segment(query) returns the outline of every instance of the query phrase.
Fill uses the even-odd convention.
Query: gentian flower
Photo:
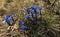
[[[39,6],[34,5],[30,7],[33,9],[35,9]]]
[[[30,10],[28,11],[30,12],[36,12],[32,9]]]
[[[23,24],[25,23],[21,20],[20,19],[19,24]]]
[[[20,29],[22,30],[24,30],[28,27],[26,26],[21,26]]]
[[[10,18],[14,17],[14,14],[10,14],[9,17],[12,17]]]
[[[29,8],[24,8],[24,10],[28,12],[29,15]]]
[[[38,14],[36,11],[35,16],[39,16],[39,12]]]
[[[10,23],[12,19],[12,18],[14,15],[15,14],[11,14],[9,15],[4,18],[4,22]]]
[[[25,11],[28,11],[28,8],[24,8]]]
[[[31,18],[30,17],[30,14],[28,14],[24,17],[27,19]]]
[[[10,23],[11,19],[11,17],[10,19],[7,15],[7,17],[5,17],[4,21],[8,23]]]
[[[40,10],[42,10],[42,8],[40,7],[37,8]]]

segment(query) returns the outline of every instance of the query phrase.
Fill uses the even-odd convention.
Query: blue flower
[[[20,19],[19,24],[23,24],[25,23],[21,20]]]
[[[36,9],[37,7],[38,6],[34,5],[30,7],[33,9]]]
[[[40,10],[42,10],[42,8],[40,7],[37,8]]]
[[[24,8],[24,10],[28,12],[29,15],[29,8]]]
[[[35,16],[39,16],[39,12],[38,14],[36,11]]]
[[[28,11],[30,12],[36,12],[32,9],[30,10]]]
[[[14,14],[10,14],[9,17],[12,17],[10,18],[14,17]]]
[[[5,17],[4,21],[8,23],[12,22],[11,21],[11,17],[10,19],[7,15],[7,17]]]
[[[30,17],[30,14],[28,14],[24,17],[27,19],[31,18]]]
[[[12,19],[12,18],[14,15],[15,14],[11,14],[7,16],[4,18],[4,20],[5,22],[10,23]]]
[[[28,11],[28,8],[24,8],[25,11]]]
[[[6,22],[9,23],[12,21],[9,19],[7,19]]]
[[[26,26],[21,26],[20,29],[22,30],[24,30],[28,27]]]

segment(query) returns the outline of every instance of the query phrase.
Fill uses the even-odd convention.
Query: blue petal
[[[36,9],[38,7],[35,5],[30,7],[33,9]]]
[[[14,18],[14,14],[13,14],[8,15],[12,18],[13,16]]]
[[[8,16],[3,19],[5,20],[9,18],[10,17]]]
[[[40,10],[42,10],[42,8],[40,7],[37,8]]]
[[[29,10],[27,9],[29,8],[24,8],[25,11]]]
[[[22,30],[24,30],[28,27],[26,26],[21,26],[20,29]]]
[[[4,18],[5,22],[10,23],[11,22],[11,18],[8,16]]]
[[[20,19],[19,24],[23,24],[25,23],[21,20]]]
[[[4,22],[10,23],[10,19],[8,18],[3,19],[6,21]]]
[[[36,12],[32,9],[30,10],[28,11],[30,12]]]
[[[24,17],[27,19],[31,18],[30,17],[30,14],[28,14]]]
[[[35,13],[35,16],[39,16],[39,13]]]
[[[12,21],[8,19],[7,18],[6,22],[9,23]]]

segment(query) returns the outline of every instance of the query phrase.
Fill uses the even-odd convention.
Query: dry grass
[[[50,7],[47,5],[47,2],[45,2],[41,0],[37,0],[37,2],[33,0],[13,0],[13,2],[10,2],[10,3],[6,2],[6,0],[0,0],[0,10],[6,10],[3,12],[3,11],[0,11],[0,14],[3,14],[3,16],[2,17],[0,17],[0,37],[9,37],[9,36],[7,36],[9,34],[13,35],[10,37],[15,36],[15,37],[29,37],[25,34],[26,33],[26,31],[21,31],[21,30],[19,30],[19,24],[18,24],[18,21],[15,22],[15,24],[13,26],[11,26],[13,30],[11,30],[10,32],[7,31],[7,29],[9,27],[7,23],[2,23],[3,18],[11,13],[14,13],[15,14],[15,18],[14,19],[19,18],[20,19],[20,18],[25,21],[24,17],[27,13],[26,11],[23,11],[23,8],[32,6],[32,5],[37,5],[41,7],[45,8],[42,10],[42,17],[43,17],[43,19],[45,19],[46,21],[48,21],[49,24],[48,24],[49,26],[47,26],[48,30],[51,29],[54,31],[54,29],[59,32],[53,35],[57,35],[60,32],[60,29],[59,29],[60,28],[60,25],[58,24],[57,25],[56,24],[54,25],[54,23],[57,23],[55,22],[57,17],[56,16],[55,12],[53,12],[51,13],[48,11],[48,7]],[[37,29],[36,31],[37,33],[41,33],[40,30]],[[41,32],[43,33],[43,32],[46,32],[46,31]],[[39,35],[42,35],[42,34],[39,34]],[[57,37],[60,37],[59,35]],[[37,36],[34,35],[35,37]],[[41,29],[43,29],[42,27]],[[52,14],[50,15],[50,14]],[[39,28],[40,29],[40,27]],[[38,35],[36,34],[36,35]],[[60,19],[60,18],[59,19]],[[51,22],[52,21],[52,22]],[[56,26],[55,26],[56,25]],[[27,32],[28,32],[28,31]],[[37,31],[38,31],[38,32]],[[19,36],[18,36],[19,35]],[[44,35],[43,35],[44,36]]]

